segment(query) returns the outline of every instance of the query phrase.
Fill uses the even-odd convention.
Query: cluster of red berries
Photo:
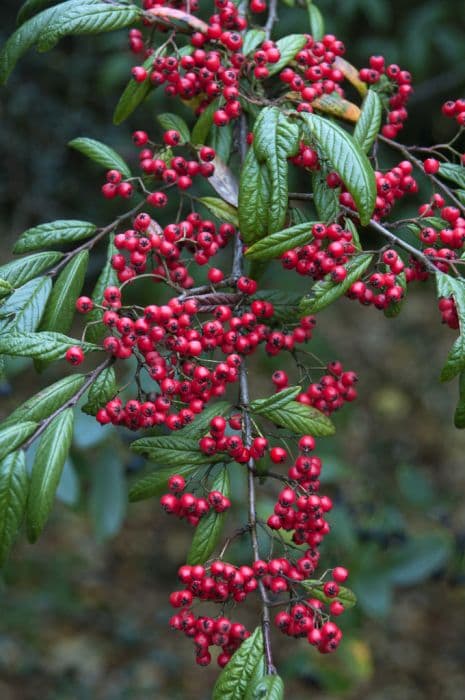
[[[452,297],[446,298],[444,297],[440,299],[438,304],[442,319],[442,323],[446,324],[450,328],[455,330],[459,328],[459,320],[455,303],[454,299]]]
[[[460,98],[456,100],[449,100],[445,102],[442,106],[442,111],[443,115],[451,118],[455,118],[456,121],[461,128],[465,126],[465,98]]]
[[[389,95],[388,100],[389,110],[387,116],[387,122],[382,128],[382,133],[386,138],[394,139],[402,128],[404,123],[408,116],[406,105],[413,92],[412,81],[412,75],[407,71],[402,69],[396,64],[385,65],[385,58],[380,55],[374,55],[369,58],[369,67],[360,69],[359,73],[360,79],[371,85],[378,85],[381,92]]]
[[[310,384],[305,391],[299,394],[296,399],[301,403],[312,406],[327,415],[330,415],[342,407],[345,403],[354,401],[357,397],[357,393],[355,386],[358,380],[357,374],[352,371],[344,371],[342,364],[338,361],[333,361],[327,364],[327,373],[320,377],[318,381]]]
[[[196,527],[202,518],[212,509],[217,513],[223,513],[231,507],[231,501],[219,491],[212,491],[208,493],[207,498],[197,497],[193,494],[185,491],[186,483],[183,477],[178,474],[170,476],[168,483],[170,493],[162,495],[160,503],[166,513],[175,515],[181,519],[185,518],[190,525]]]

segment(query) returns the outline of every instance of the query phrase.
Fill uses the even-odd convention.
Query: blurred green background
[[[321,442],[319,453],[325,457],[326,488],[338,504],[331,518],[333,530],[324,554],[326,563],[343,563],[351,569],[351,584],[360,598],[359,606],[341,619],[346,638],[336,656],[320,657],[307,644],[276,636],[277,655],[289,698],[323,700],[334,698],[377,700],[463,700],[465,683],[465,502],[464,435],[451,426],[457,387],[440,385],[436,378],[454,334],[440,325],[432,284],[414,287],[400,317],[389,321],[380,313],[343,300],[321,315],[312,349],[328,359],[337,358],[360,375],[359,401],[337,415],[337,438]],[[177,566],[183,562],[191,533],[185,524],[168,521],[154,501],[126,507],[126,480],[143,465],[127,451],[128,436],[100,430],[92,418],[81,417],[51,523],[36,546],[19,541],[1,582],[0,648],[0,697],[4,700],[201,700],[208,697],[217,669],[199,670],[193,662],[190,642],[168,631],[168,592],[175,586]],[[50,54],[28,54],[1,93],[0,262],[6,262],[16,235],[38,222],[62,218],[84,218],[102,224],[114,217],[115,203],[103,203],[98,192],[103,177],[97,168],[65,147],[69,140],[81,134],[103,140],[131,158],[130,132],[135,128],[152,128],[155,106],[166,111],[170,104],[153,97],[125,126],[111,127],[111,114],[131,64],[124,34],[64,41]],[[346,41],[348,59],[362,66],[371,52],[382,52],[415,75],[416,92],[411,104],[411,120],[401,136],[409,143],[441,142],[450,126],[437,112],[444,99],[463,96],[465,79],[465,3],[452,0],[407,3],[396,0],[323,0],[318,4],[327,18],[327,29]],[[61,373],[64,367],[52,368],[38,378],[27,363],[9,363],[7,380],[1,387],[1,415]],[[302,29],[305,11],[281,5],[279,34]],[[1,41],[13,30],[18,3],[6,0],[0,6]],[[253,392],[262,396],[269,390],[269,365],[265,361],[254,376]],[[296,277],[280,275],[286,286],[296,285]]]

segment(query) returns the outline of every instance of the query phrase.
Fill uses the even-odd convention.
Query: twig
[[[267,21],[264,27],[265,36],[268,41],[270,39],[273,27],[278,18],[277,15],[277,0],[270,0],[269,5],[268,16]]]

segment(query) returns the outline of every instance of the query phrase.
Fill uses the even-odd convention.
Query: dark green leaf
[[[231,659],[218,678],[213,690],[212,700],[244,700],[245,695],[249,686],[254,680],[265,676],[264,665],[264,655],[263,636],[261,627],[257,627],[249,638],[244,641],[240,647],[233,655]]]
[[[267,675],[250,684],[245,696],[245,700],[283,700],[284,696],[284,685],[282,679],[277,675]]]
[[[281,390],[269,397],[262,399],[257,399],[251,402],[250,406],[252,411],[259,412],[266,409],[273,409],[280,408],[286,405],[291,401],[295,399],[302,390],[302,386],[292,386]]]
[[[454,424],[456,428],[461,429],[465,428],[465,371],[461,371],[459,379],[459,400],[455,411],[454,418]]]
[[[0,278],[0,299],[11,294],[14,288],[9,282]]]
[[[449,533],[437,531],[413,536],[406,543],[393,553],[392,562],[389,573],[389,579],[394,585],[405,586],[414,585],[431,576],[445,565],[452,553],[452,541]]]
[[[68,145],[86,156],[95,162],[107,169],[115,169],[122,173],[123,177],[131,177],[131,172],[128,166],[118,153],[108,146],[96,140],[89,138],[81,137],[70,141]]]
[[[304,47],[307,42],[307,37],[303,34],[293,34],[278,40],[276,43],[277,48],[279,49],[281,58],[277,63],[268,65],[269,73],[270,76],[277,74],[292,61],[296,54]]]
[[[456,165],[451,163],[441,163],[439,173],[442,177],[453,182],[462,188],[465,188],[465,167],[460,165]]]
[[[242,53],[247,56],[256,50],[259,45],[262,44],[266,37],[265,32],[260,29],[251,29],[246,32],[244,38],[244,42],[242,48]]]
[[[212,508],[200,521],[196,528],[187,559],[187,563],[191,565],[204,564],[210,557],[214,551],[220,539],[223,530],[226,513],[216,513]],[[230,498],[230,485],[228,472],[226,468],[223,468],[216,477],[211,485],[211,490],[221,492],[225,497]]]
[[[219,109],[219,99],[215,99],[203,110],[192,130],[191,140],[194,145],[201,145],[205,144],[213,122],[213,116],[216,110]]]
[[[60,0],[27,0],[21,7],[18,13],[17,18],[17,24],[20,25],[24,23],[27,20],[35,14],[42,10],[54,5],[58,4]]]
[[[381,99],[376,91],[369,89],[364,99],[360,116],[356,124],[353,134],[353,138],[360,146],[365,153],[368,153],[376,139],[381,126],[383,108]]]
[[[126,512],[127,504],[127,496],[126,483],[124,475],[124,466],[118,455],[111,448],[106,448],[99,457],[98,463],[92,469],[92,480],[89,506],[95,532],[98,539],[104,540],[112,537],[119,533]]]
[[[27,527],[28,537],[31,542],[35,542],[43,529],[53,506],[56,490],[58,486],[63,468],[71,445],[73,432],[73,410],[69,407],[55,417],[42,435],[35,457],[31,473],[30,491],[27,506]]]
[[[346,217],[344,222],[345,228],[351,232],[352,234],[353,243],[358,251],[362,251],[362,247],[358,231],[354,223],[350,218]]]
[[[347,292],[352,283],[359,279],[369,267],[374,256],[370,254],[362,254],[353,258],[346,264],[347,276],[343,282],[339,283],[335,283],[329,274],[322,280],[316,283],[312,288],[311,295],[303,298],[300,305],[302,315],[311,314],[324,308],[335,301],[340,297]]]
[[[249,245],[266,235],[268,231],[268,217],[271,198],[271,185],[268,170],[265,164],[260,164],[257,159],[253,148],[249,148],[241,172],[239,190],[239,220],[241,235],[244,242]]]
[[[0,267],[0,278],[7,281],[15,287],[19,287],[34,278],[42,272],[57,263],[64,255],[59,252],[42,252],[16,260],[10,262]]]
[[[329,605],[331,602],[336,601],[342,603],[346,609],[348,609],[356,605],[357,599],[352,590],[342,586],[339,587],[339,592],[337,596],[331,598],[325,595],[323,588],[323,584],[318,580],[302,580],[301,585],[310,592],[311,596]]]
[[[194,421],[183,428],[182,429],[180,434],[184,437],[188,437],[199,440],[202,437],[209,431],[211,421],[213,417],[226,415],[232,409],[231,404],[227,401],[219,401],[206,406],[203,410],[201,414],[195,416]]]
[[[150,459],[166,466],[181,466],[186,464],[195,465],[203,465],[208,463],[221,461],[221,456],[217,455],[209,456],[202,453],[198,447],[198,442],[195,438],[177,436],[167,436],[140,438],[131,444],[131,449],[138,453],[146,456]]]
[[[290,249],[310,243],[313,238],[312,233],[312,227],[315,222],[305,222],[277,232],[265,237],[252,245],[246,252],[246,256],[250,259],[263,260],[267,260],[280,257],[282,254]]]
[[[321,41],[325,33],[324,22],[322,15],[318,8],[313,4],[312,0],[307,0],[307,7],[310,25],[310,33],[315,41]]]
[[[301,113],[300,115],[306,126],[307,134],[311,142],[316,145],[321,155],[339,175],[353,198],[360,216],[361,223],[367,225],[374,209],[377,194],[375,178],[373,169],[366,155],[355,141],[344,129],[328,119],[315,114]]]
[[[157,114],[156,117],[162,127],[165,131],[172,130],[178,131],[181,137],[181,145],[190,142],[190,132],[189,128],[183,119],[177,115],[172,113],[163,113],[161,114]]]
[[[14,331],[23,332],[33,332],[39,325],[52,288],[51,278],[43,276],[32,280],[16,290],[6,301],[0,308],[0,329],[2,333]]]
[[[8,557],[10,549],[21,525],[24,516],[27,498],[28,486],[28,479],[25,462],[25,456],[23,451],[18,451],[10,454],[0,462],[0,566],[3,566]]]
[[[131,77],[118,102],[113,115],[113,123],[118,126],[129,117],[132,113],[147,97],[154,87],[150,80],[146,80],[142,82],[138,82]],[[150,55],[142,65],[149,72],[152,68],[155,55]]]
[[[119,285],[117,274],[111,264],[111,257],[117,251],[111,238],[108,245],[107,261],[103,268],[94,288],[92,296],[94,303],[100,305],[102,304],[104,291],[108,286]],[[91,312],[86,315],[86,321],[89,325],[86,331],[86,338],[90,341],[96,343],[101,342],[106,333],[106,329],[103,323],[94,323],[101,320],[103,315],[102,309],[94,308]]]
[[[13,252],[17,254],[37,250],[46,247],[65,244],[77,241],[91,237],[96,230],[96,226],[90,222],[73,220],[59,220],[53,222],[42,224],[36,227],[29,229],[21,235],[14,247]]]
[[[197,465],[185,465],[181,466],[176,466],[168,468],[162,468],[154,470],[137,481],[131,488],[129,492],[129,501],[134,502],[161,495],[167,492],[169,478],[174,474],[178,474],[187,477],[202,468]]]
[[[288,429],[299,435],[304,434],[310,434],[316,437],[334,435],[335,429],[330,419],[318,410],[310,406],[294,401],[290,402],[277,408],[265,408],[261,407],[259,411],[255,411],[277,425]]]
[[[439,298],[443,297],[448,298],[452,296],[455,302],[459,321],[460,331],[460,335],[454,343],[450,351],[445,365],[442,370],[440,377],[441,381],[448,381],[461,372],[465,370],[465,281],[461,278],[454,278],[446,274],[441,273],[437,273],[436,278]]]
[[[230,223],[237,227],[239,226],[238,216],[236,208],[219,198],[213,197],[202,197],[197,200],[202,204],[220,221]]]
[[[228,162],[230,157],[233,143],[233,128],[232,123],[222,127],[218,127],[214,123],[211,127],[207,140],[207,144],[214,149],[217,155],[224,163]]]
[[[339,196],[340,188],[331,188],[327,185],[326,178],[330,170],[327,166],[323,165],[319,170],[312,173],[312,181],[313,201],[318,217],[323,221],[327,223],[337,220],[341,207],[339,201]]]
[[[89,390],[87,403],[81,408],[85,413],[95,416],[99,409],[103,406],[116,395],[118,387],[116,381],[115,371],[113,367],[108,367],[107,369],[103,370],[91,386]]]
[[[15,332],[1,335],[0,336],[0,354],[4,354],[14,356],[29,357],[34,359],[53,360],[64,357],[67,350],[74,345],[78,345],[82,348],[84,352],[90,352],[101,349],[99,347],[90,343],[83,343],[78,340],[67,337],[59,333],[48,332],[26,333]]]
[[[9,453],[13,452],[16,448],[21,446],[35,431],[38,425],[36,422],[27,420],[20,422],[0,428],[0,460],[5,458]]]
[[[47,331],[55,331],[67,334],[71,328],[75,310],[76,301],[82,289],[86,273],[90,253],[86,250],[76,254],[61,272],[56,281],[40,325],[40,330]]]
[[[282,229],[284,225],[288,208],[288,157],[293,156],[297,153],[299,145],[299,128],[297,123],[291,121],[276,107],[267,107],[262,110],[255,123],[253,147],[258,161],[265,163],[269,173],[271,186],[268,215],[268,233],[273,233]]]

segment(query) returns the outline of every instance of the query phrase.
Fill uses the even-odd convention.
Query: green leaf
[[[304,47],[307,42],[307,37],[303,34],[293,34],[280,39],[276,42],[276,46],[279,50],[281,57],[277,63],[268,65],[269,72],[269,76],[272,76],[278,73],[291,62],[297,53]]]
[[[461,372],[465,370],[465,281],[461,278],[454,278],[446,274],[441,273],[437,273],[436,278],[438,290],[438,297],[453,297],[456,306],[460,329],[460,334],[454,343],[450,351],[445,365],[442,370],[440,377],[441,381],[448,381]]]
[[[16,260],[10,262],[0,267],[0,278],[7,281],[15,287],[19,287],[34,278],[42,272],[57,263],[63,257],[63,253],[57,252],[43,252]]]
[[[103,406],[116,395],[118,389],[116,379],[115,371],[113,367],[108,367],[107,369],[103,370],[91,386],[89,390],[87,403],[82,407],[82,411],[90,415],[96,415],[99,409]]]
[[[277,675],[266,675],[252,683],[247,690],[244,700],[283,700],[284,696],[284,685],[282,679]]]
[[[344,225],[346,229],[350,231],[352,234],[353,243],[358,251],[362,251],[362,248],[358,231],[353,221],[347,216],[344,221]]]
[[[242,53],[247,56],[256,50],[260,44],[262,44],[266,37],[265,31],[260,29],[251,29],[245,33],[244,38],[242,49]]]
[[[271,186],[268,216],[268,233],[276,232],[283,228],[285,222],[288,206],[288,157],[293,156],[297,153],[299,145],[299,128],[297,122],[292,122],[276,107],[267,107],[261,111],[254,125],[254,135],[253,148],[259,162],[265,162],[269,173]]]
[[[22,421],[2,428],[0,431],[0,460],[4,458],[22,444],[34,433],[38,426],[37,422],[29,421]]]
[[[187,144],[190,140],[190,131],[185,121],[177,115],[172,113],[163,113],[161,114],[157,114],[156,117],[162,127],[166,131],[171,130],[175,130],[179,132],[181,137],[181,141],[180,144]]]
[[[183,464],[198,465],[203,465],[208,463],[221,461],[221,455],[208,456],[201,452],[198,447],[198,443],[194,438],[177,436],[167,436],[140,438],[131,444],[132,450],[166,466],[182,466]]]
[[[206,406],[203,410],[201,414],[195,416],[194,421],[181,429],[180,434],[184,437],[190,437],[197,440],[204,436],[209,431],[212,418],[216,416],[223,416],[230,412],[232,407],[229,401],[219,401]]]
[[[58,4],[59,0],[27,0],[21,7],[18,13],[17,18],[17,26],[22,24],[31,17],[38,12],[52,5]]]
[[[45,430],[40,440],[35,457],[31,473],[30,491],[27,506],[27,531],[29,540],[34,543],[38,538],[44,527],[53,506],[55,495],[69,450],[71,446],[73,431],[73,410],[69,407],[55,417]]]
[[[300,316],[299,309],[299,305],[302,297],[301,293],[284,291],[279,289],[271,289],[267,290],[259,290],[253,297],[271,302],[274,308],[273,321],[277,321],[285,324],[295,321]]]
[[[111,4],[96,0],[70,0],[46,9],[25,22],[17,29],[4,45],[0,54],[0,81],[5,83],[19,59],[31,48],[36,45],[40,51],[50,50],[64,36],[74,34],[94,34],[121,28],[129,26],[139,18],[141,10],[134,5],[122,4]]]
[[[310,33],[315,41],[321,41],[325,33],[325,30],[323,17],[320,11],[312,2],[312,0],[307,0],[307,9],[309,18],[310,26]]]
[[[354,200],[363,225],[368,224],[374,209],[377,194],[375,178],[373,169],[366,155],[352,137],[341,127],[326,118],[310,113],[301,113],[300,116],[305,124],[308,137],[317,147],[320,153],[328,162],[333,169],[338,173]]]
[[[326,178],[330,169],[323,164],[318,171],[312,172],[312,181],[313,201],[318,217],[323,221],[327,223],[337,220],[341,209],[339,198],[340,188],[331,188],[327,185]]]
[[[103,268],[94,288],[92,296],[94,303],[100,305],[102,304],[104,291],[108,286],[119,285],[117,274],[111,264],[111,257],[117,251],[111,238],[108,244],[107,261]],[[103,323],[95,323],[102,320],[103,314],[103,310],[95,307],[91,312],[86,315],[86,322],[89,324],[86,331],[86,338],[90,341],[96,343],[101,342],[106,333],[106,329]]]
[[[227,666],[223,669],[217,680],[213,690],[212,700],[243,700],[250,684],[257,678],[261,678],[265,675],[264,668],[264,655],[263,636],[261,627],[257,627],[249,638],[245,640],[239,648],[233,655]]]
[[[40,421],[49,416],[73,397],[83,385],[86,378],[84,374],[74,374],[66,377],[41,390],[39,393],[28,399],[14,410],[1,424],[2,428],[24,420]]]
[[[16,332],[0,335],[0,354],[4,354],[14,356],[27,357],[35,359],[52,360],[62,358],[70,347],[77,345],[81,347],[85,353],[100,350],[99,347],[90,343],[83,343],[79,340],[73,339],[59,333],[49,332],[23,333]]]
[[[258,411],[255,409],[254,413],[258,413],[277,425],[288,429],[299,435],[304,434],[310,434],[316,437],[321,437],[335,434],[335,429],[330,419],[318,410],[310,406],[294,401],[290,402],[277,408],[265,408],[261,407]]]
[[[9,295],[14,289],[14,287],[7,281],[0,278],[0,298],[4,298],[4,297]]]
[[[39,325],[52,288],[51,278],[43,276],[32,280],[16,290],[6,301],[0,308],[0,321],[0,332],[4,333],[13,331],[24,332],[33,332]]]
[[[302,390],[302,386],[292,386],[281,390],[270,396],[263,399],[257,399],[251,402],[250,406],[251,410],[260,413],[262,410],[280,408],[286,405],[297,397]]]
[[[284,253],[290,249],[310,243],[313,238],[312,233],[312,227],[315,222],[305,222],[282,230],[269,235],[253,244],[246,252],[247,258],[257,260],[267,260],[280,257]]]
[[[55,331],[67,334],[71,328],[75,311],[75,305],[84,283],[89,257],[89,252],[85,249],[73,257],[67,265],[61,272],[56,281],[40,325],[40,330],[45,331]]]
[[[369,152],[375,141],[381,126],[383,108],[380,96],[374,90],[369,89],[365,97],[363,102],[360,116],[356,124],[353,134],[353,138],[360,146],[365,153]]]
[[[233,143],[233,124],[228,124],[222,127],[218,127],[214,123],[211,127],[207,140],[207,144],[214,149],[217,155],[224,163],[228,162],[230,157]]]
[[[88,238],[92,236],[96,230],[96,226],[90,222],[73,220],[59,220],[53,222],[42,224],[36,227],[29,229],[22,234],[14,246],[13,252],[17,254],[37,250],[45,247],[66,244]]]
[[[129,501],[134,502],[161,495],[167,491],[169,478],[174,474],[178,474],[185,477],[189,476],[201,468],[197,465],[184,465],[174,467],[157,469],[151,472],[140,479],[132,486],[129,492]]]
[[[239,226],[238,216],[236,208],[219,198],[213,197],[202,197],[197,200],[202,204],[220,221],[230,223],[237,227]]]
[[[450,163],[441,163],[439,170],[439,175],[448,180],[452,181],[460,187],[465,189],[465,167],[461,165],[457,165]]]
[[[131,172],[128,166],[118,153],[108,146],[94,139],[84,137],[80,137],[70,141],[68,145],[86,156],[95,162],[107,169],[117,169],[123,176],[127,178],[131,176]]]
[[[413,536],[393,554],[391,566],[389,572],[389,579],[394,585],[405,586],[414,585],[428,578],[444,566],[452,555],[453,547],[450,535],[445,532],[438,531]]]
[[[302,315],[311,314],[324,308],[335,301],[340,297],[347,292],[352,283],[359,279],[369,267],[374,256],[370,254],[361,254],[351,259],[345,266],[347,272],[347,276],[343,282],[335,283],[329,274],[322,280],[316,283],[312,288],[311,295],[304,297],[301,302],[300,307]]]
[[[457,406],[455,411],[454,418],[454,424],[456,428],[461,429],[465,428],[465,371],[461,371],[459,379],[459,398]]]
[[[226,512],[222,513],[218,513],[211,509],[200,521],[196,528],[187,559],[187,563],[191,565],[204,564],[210,557],[215,550],[222,534]],[[223,468],[212,483],[211,490],[221,492],[225,497],[230,498],[230,483],[227,469]]]
[[[323,602],[328,605],[334,601],[340,602],[347,609],[355,606],[357,602],[357,599],[353,591],[340,585],[338,595],[334,597],[330,597],[326,596],[323,590],[323,583],[316,579],[316,580],[309,579],[301,582],[301,585],[310,592],[311,596]]]
[[[210,103],[202,112],[192,130],[191,140],[194,145],[201,145],[205,144],[213,122],[213,116],[215,112],[219,107],[220,102],[218,97]]]
[[[241,172],[239,190],[239,220],[241,235],[244,242],[249,245],[262,238],[268,231],[268,219],[271,196],[271,184],[268,170],[265,164],[259,164],[253,148],[249,148]]]
[[[95,532],[98,539],[103,540],[113,537],[120,531],[126,512],[127,504],[127,494],[123,463],[116,453],[110,448],[106,448],[99,457],[98,462],[92,470],[90,499],[89,506]]]
[[[25,462],[25,455],[23,451],[18,451],[10,454],[0,462],[0,566],[4,565],[8,557],[9,552],[23,520],[26,506],[28,487],[28,479]]]
[[[138,82],[131,78],[127,84],[116,106],[113,116],[113,123],[118,126],[129,117],[133,112],[147,97],[154,88],[150,80],[146,80],[142,82]],[[152,68],[155,55],[150,55],[142,65],[149,72]]]

